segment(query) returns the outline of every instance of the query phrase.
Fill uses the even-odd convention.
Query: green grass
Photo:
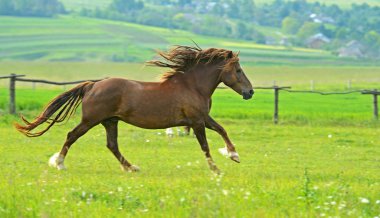
[[[298,123],[294,124],[285,121],[275,127],[269,120],[258,117],[263,112],[252,106],[262,107],[264,95],[259,93],[255,101],[244,101],[226,90],[218,90],[214,99],[213,114],[227,130],[240,153],[242,164],[237,164],[219,155],[216,149],[223,146],[223,141],[215,132],[207,131],[211,151],[218,166],[223,172],[223,176],[216,176],[209,170],[195,138],[190,136],[170,138],[166,137],[163,130],[145,130],[120,123],[119,140],[121,150],[131,162],[141,167],[142,171],[138,173],[125,173],[120,170],[117,161],[106,148],[104,129],[99,126],[94,128],[73,145],[66,160],[67,171],[58,171],[47,166],[48,157],[60,149],[67,132],[75,126],[78,121],[78,116],[64,125],[54,127],[41,138],[27,138],[16,132],[10,125],[18,118],[9,116],[1,117],[0,131],[1,175],[0,186],[0,217],[7,217],[170,217],[320,217],[324,216],[355,217],[374,217],[379,215],[380,206],[379,201],[380,183],[378,137],[380,133],[377,125],[358,124],[356,118],[345,125],[320,123],[316,125]],[[42,102],[52,93],[46,92],[33,94]],[[351,114],[359,114],[362,120],[370,119],[363,113],[346,109]],[[36,114],[34,109],[29,115]]]
[[[120,123],[119,138],[121,152],[133,163],[141,167],[142,171],[138,173],[125,173],[120,170],[118,162],[105,146],[105,132],[101,126],[95,127],[73,145],[66,160],[67,171],[58,171],[48,167],[47,162],[50,156],[61,148],[67,133],[80,121],[79,113],[63,125],[55,126],[41,138],[27,138],[18,133],[11,125],[21,120],[16,116],[7,115],[8,97],[7,80],[0,80],[0,194],[0,217],[312,217],[372,217],[379,216],[380,207],[379,138],[379,122],[372,119],[372,97],[359,94],[323,96],[314,94],[280,92],[280,122],[277,126],[272,123],[273,104],[273,91],[257,90],[253,100],[246,101],[229,89],[217,89],[213,97],[212,116],[224,126],[240,154],[242,163],[237,164],[219,155],[217,149],[224,146],[223,140],[214,132],[206,131],[211,151],[218,166],[223,172],[222,176],[215,176],[208,168],[202,152],[194,137],[188,136],[169,138],[165,136],[164,130],[146,130]],[[315,79],[315,88],[321,90],[345,90],[346,80],[351,78],[353,88],[378,88],[379,67],[285,67],[249,66],[244,69],[255,85],[272,85],[274,79],[281,85],[290,85],[297,89],[308,89],[310,80]],[[149,81],[156,80],[161,70],[153,68],[144,68],[141,64],[109,63],[11,62],[0,62],[2,72],[24,73],[30,78],[40,78],[57,81],[65,81],[116,76]],[[30,84],[18,82],[17,91],[17,109],[30,119],[36,116],[48,101],[63,91],[62,87],[39,85],[33,90]]]
[[[62,16],[55,18],[29,18],[0,16],[0,28],[4,31],[0,32],[0,42],[2,46],[0,53],[0,61],[58,61],[93,62],[99,61],[104,62],[142,62],[155,58],[155,49],[166,49],[170,46],[177,44],[192,45],[191,39],[195,41],[203,48],[213,47],[226,48],[241,52],[241,61],[248,65],[324,65],[356,65],[360,66],[369,65],[378,65],[376,61],[344,59],[339,58],[325,51],[300,48],[287,48],[280,46],[272,46],[260,45],[247,41],[201,36],[184,31],[145,26],[123,22],[111,21],[73,16]]]

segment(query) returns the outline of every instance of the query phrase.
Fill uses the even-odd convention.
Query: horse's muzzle
[[[247,100],[252,98],[252,97],[254,94],[254,90],[251,90],[247,91],[243,91],[242,96],[243,94],[243,99]]]

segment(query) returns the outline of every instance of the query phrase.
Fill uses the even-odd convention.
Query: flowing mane
[[[222,61],[226,61],[225,65],[222,65],[224,69],[232,67],[235,63],[239,61],[238,53],[233,53],[232,51],[223,49],[211,48],[204,50],[198,47],[182,46],[176,46],[166,52],[160,51],[156,52],[166,61],[153,60],[147,62],[149,65],[154,66],[171,68],[171,71],[164,73],[161,78],[164,81],[169,79],[175,75],[181,73],[185,73],[191,68],[201,63],[205,64],[209,64],[218,62]]]

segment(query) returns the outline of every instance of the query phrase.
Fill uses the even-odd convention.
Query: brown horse
[[[156,60],[147,62],[155,66],[171,68],[171,71],[164,74],[161,82],[145,82],[135,81],[118,78],[111,78],[96,82],[85,82],[58,96],[47,105],[44,110],[33,122],[29,122],[22,116],[25,125],[14,124],[17,130],[30,137],[40,136],[56,123],[62,122],[73,114],[78,106],[82,102],[82,118],[80,123],[69,133],[61,151],[50,158],[49,164],[59,169],[65,169],[64,160],[71,145],[91,128],[101,123],[105,128],[107,136],[107,146],[120,162],[123,170],[128,171],[139,171],[138,167],[127,161],[119,151],[117,141],[119,120],[145,129],[158,129],[179,126],[188,126],[192,128],[211,169],[216,172],[220,172],[212,160],[205,132],[205,127],[218,132],[223,138],[226,144],[226,150],[233,161],[240,162],[239,157],[224,128],[211,118],[209,114],[212,94],[221,82],[231,88],[246,99],[250,99],[254,93],[250,82],[244,73],[239,63],[238,54],[228,50],[212,48],[203,50],[198,47],[177,46],[166,52],[159,52],[160,56],[164,58],[164,62]],[[35,128],[44,123],[49,124],[44,130],[37,132],[32,132]]]

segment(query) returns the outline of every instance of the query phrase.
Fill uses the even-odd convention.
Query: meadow
[[[241,156],[241,163],[237,164],[219,154],[217,149],[224,146],[223,140],[215,132],[207,131],[211,152],[223,174],[217,176],[209,170],[199,145],[193,136],[166,137],[165,130],[144,130],[123,123],[119,124],[119,141],[121,152],[133,163],[142,168],[140,173],[126,173],[121,171],[117,161],[106,147],[104,128],[100,126],[95,127],[73,145],[65,162],[69,170],[59,171],[48,167],[47,162],[50,156],[60,149],[68,131],[78,123],[79,114],[63,125],[56,126],[40,138],[26,138],[11,127],[20,118],[6,114],[8,93],[4,79],[0,84],[0,165],[0,217],[312,217],[380,217],[380,177],[379,122],[372,119],[372,97],[359,94],[322,96],[314,94],[290,93],[284,91],[280,92],[280,122],[277,126],[272,123],[273,105],[273,91],[257,90],[253,100],[245,101],[230,89],[217,89],[213,98],[212,116],[224,126]],[[244,68],[254,85],[272,85],[274,78],[279,85],[289,85],[297,89],[309,89],[311,78],[316,81],[315,88],[319,90],[347,90],[346,83],[348,79],[352,80],[352,88],[379,88],[379,67],[366,67],[344,66],[339,67],[253,66],[249,65]],[[158,80],[161,70],[144,67],[140,64],[106,63],[0,62],[0,67],[6,72],[26,74],[28,78],[42,78],[61,81],[114,76],[143,80]],[[17,89],[17,109],[30,119],[36,116],[46,102],[69,87],[38,85],[33,90],[30,84],[19,82]]]

